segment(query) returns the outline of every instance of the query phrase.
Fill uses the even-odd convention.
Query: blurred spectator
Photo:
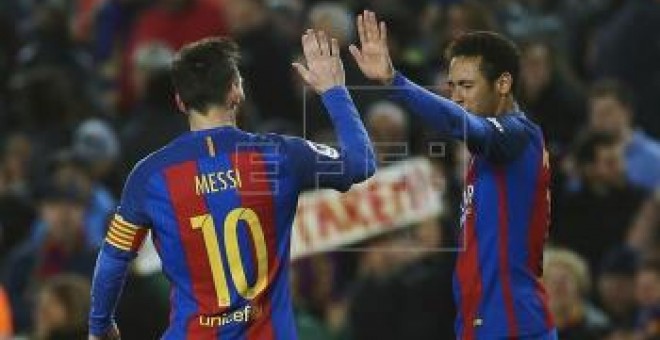
[[[43,281],[61,273],[77,273],[87,277],[91,276],[95,264],[96,252],[87,246],[84,237],[84,212],[85,202],[81,190],[73,186],[65,186],[52,182],[41,189],[39,208],[39,218],[43,220],[47,228],[43,235],[36,235],[27,240],[12,251],[5,264],[3,280],[11,301],[14,314],[16,331],[23,332],[29,329],[31,312],[33,307],[36,289]]]
[[[401,232],[382,237],[378,240],[368,242],[368,247],[362,258],[361,268],[362,276],[353,289],[349,312],[349,333],[352,339],[376,338],[381,339],[454,339],[454,326],[455,310],[452,297],[452,283],[447,278],[452,276],[454,258],[451,253],[437,252],[443,243],[437,220],[433,219],[412,228],[424,228],[415,233],[416,238],[403,241]],[[391,322],[393,315],[398,322]]]
[[[209,0],[154,0],[155,4],[141,13],[136,22],[127,48],[123,55],[125,69],[119,74],[124,78],[120,80],[123,86],[121,108],[131,108],[135,99],[130,75],[131,63],[141,46],[155,42],[161,42],[173,50],[177,50],[186,44],[206,37],[224,35],[228,33],[228,27],[225,21],[224,7],[218,6],[218,2]]]
[[[630,249],[623,247],[609,251],[603,259],[598,275],[598,296],[600,305],[609,317],[613,328],[626,329],[632,329],[634,325],[636,315],[635,284],[635,276],[637,269],[637,253]]]
[[[55,66],[47,66],[30,68],[17,73],[12,81],[13,111],[19,121],[14,127],[28,133],[33,145],[33,153],[35,157],[33,167],[38,168],[44,166],[44,155],[48,155],[59,149],[69,145],[73,129],[90,111],[85,107],[84,100],[74,85],[75,79],[66,74],[64,70]]]
[[[173,51],[166,46],[156,43],[151,43],[143,46],[137,50],[134,60],[134,75],[137,104],[135,109],[121,131],[122,156],[124,164],[123,175],[125,176],[139,160],[160,148],[182,133],[188,130],[185,115],[177,110],[174,99],[174,92],[169,73],[169,66],[173,56]]]
[[[29,236],[31,223],[34,219],[35,212],[31,202],[17,196],[5,193],[0,189],[0,269],[7,258],[8,251],[19,244]]]
[[[128,52],[129,60],[133,59],[137,50],[143,45],[155,41],[161,41],[171,48],[177,50],[186,44],[205,37],[222,35],[227,33],[227,26],[224,15],[224,9],[218,6],[218,2],[206,0],[155,0],[155,5],[140,15],[137,22]]]
[[[102,193],[105,197],[96,196],[95,199],[111,200],[110,194],[107,189],[103,188],[103,184],[108,186],[117,185],[121,185],[120,181],[113,178],[116,174],[115,170],[118,164],[120,153],[120,145],[119,138],[114,130],[109,124],[102,120],[98,119],[89,119],[82,122],[76,129],[73,135],[72,148],[73,155],[80,160],[90,178],[97,186],[91,189],[98,191],[106,191]]]
[[[569,340],[599,340],[609,327],[607,316],[587,301],[591,284],[589,269],[587,264],[579,255],[572,251],[564,249],[547,249],[544,256],[543,280],[549,296],[550,310],[557,328],[559,338]]]
[[[74,41],[69,23],[66,3],[55,1],[45,1],[37,4],[32,12],[35,28],[32,36],[20,50],[17,57],[17,66],[23,69],[34,69],[40,67],[47,69],[57,69],[70,82],[78,103],[84,110],[99,109],[97,79],[94,72],[92,56],[81,45]]]
[[[521,74],[520,101],[523,109],[544,131],[546,145],[553,155],[561,155],[566,149],[584,120],[584,99],[581,95],[580,90],[570,82],[567,75],[562,70],[557,52],[551,48],[548,44],[538,40],[534,40],[522,46],[521,67]]]
[[[349,12],[348,8],[340,3],[332,2],[320,2],[310,8],[308,17],[310,23],[310,27],[316,30],[321,30],[327,33],[329,36],[337,39],[340,46],[347,46],[354,35],[354,16]]]
[[[37,294],[37,302],[34,314],[34,340],[80,340],[87,339],[87,318],[90,306],[89,292],[91,288],[87,278],[76,275],[60,275],[46,281]]]
[[[644,205],[641,209],[640,213],[638,214],[627,238],[627,244],[632,248],[642,253],[652,254],[660,249],[660,190],[656,190],[652,196]]]
[[[656,0],[632,0],[622,2],[621,6],[604,26],[600,28],[595,44],[595,60],[596,76],[601,77],[610,77],[618,79],[630,87],[638,100],[638,111],[636,117],[637,123],[645,128],[647,132],[656,138],[660,138],[660,83],[660,70],[657,66],[657,62],[660,58],[660,46],[657,42],[660,38],[660,3]]]
[[[410,156],[411,154],[408,135],[409,128],[408,117],[400,106],[394,103],[387,101],[380,101],[373,104],[367,109],[365,118],[367,130],[374,145],[376,155],[379,166],[385,166],[401,160]]]
[[[636,279],[636,287],[635,291],[638,303],[640,307],[640,313],[638,323],[638,328],[641,336],[644,340],[649,339],[656,339],[660,338],[660,259],[656,258],[650,258],[641,264]]]
[[[12,328],[12,313],[10,304],[6,294],[2,286],[0,284],[0,340],[10,340],[13,334]]]
[[[116,206],[115,199],[106,187],[91,177],[89,161],[85,160],[83,156],[69,151],[65,150],[56,154],[53,159],[48,170],[49,174],[57,184],[58,186],[71,187],[78,191],[77,193],[84,202],[84,224],[83,236],[87,245],[92,248],[96,248],[100,247],[104,239],[109,219]],[[32,237],[37,238],[41,237],[48,230],[47,222],[42,219],[37,219],[32,230]]]
[[[440,49],[434,53],[437,57],[444,59],[444,53],[450,42],[462,34],[468,31],[475,30],[479,31],[484,30],[496,30],[496,23],[495,18],[490,10],[483,2],[471,0],[465,1],[456,1],[447,6],[443,20],[441,22],[441,26],[438,31],[439,33],[436,38],[440,39],[436,46]],[[444,60],[447,67],[450,60]]]
[[[631,93],[621,84],[612,80],[604,80],[593,85],[589,97],[589,128],[595,131],[604,132],[613,134],[623,142],[626,166],[627,178],[634,184],[650,190],[660,187],[660,143],[646,135],[640,128],[634,125],[634,107]]]
[[[646,197],[646,191],[629,183],[625,175],[625,167],[621,142],[614,135],[599,133],[588,133],[579,138],[574,152],[581,183],[579,190],[561,193],[554,213],[553,226],[551,230],[553,240],[558,244],[574,250],[586,259],[590,268],[596,268],[607,251],[616,246],[622,245],[632,223]]]
[[[89,45],[97,67],[101,83],[101,99],[104,105],[112,109],[117,109],[121,85],[128,86],[125,82],[129,79],[124,73],[130,72],[130,59],[126,51],[129,40],[133,33],[136,21],[142,13],[154,0],[107,0],[98,5],[93,22],[93,38]],[[123,79],[124,83],[116,82]]]
[[[553,42],[553,46],[557,47],[565,45],[564,40],[566,36],[564,31],[565,23],[565,18],[560,15],[561,6],[564,1],[556,0],[512,0],[507,1],[499,1],[500,5],[498,13],[499,20],[504,32],[509,36],[517,40],[525,40],[533,37],[542,39]],[[575,10],[574,5],[572,10]]]
[[[108,0],[101,3],[96,12],[96,16],[94,20],[94,37],[92,43],[92,49],[95,61],[103,66],[110,61],[109,67],[113,68],[113,75],[121,69],[119,65],[112,63],[120,63],[119,58],[122,54],[125,42],[129,40],[133,30],[135,21],[139,15],[153,0]]]
[[[2,183],[0,186],[0,194],[8,194],[24,198],[28,196],[30,188],[29,188],[30,162],[33,155],[33,148],[31,140],[25,133],[15,132],[7,135],[7,137],[0,146],[0,176]]]
[[[252,101],[257,111],[256,114],[264,120],[282,119],[299,126],[302,119],[302,106],[295,96],[302,90],[294,87],[293,76],[291,64],[292,58],[292,47],[275,25],[271,17],[265,0],[226,0],[227,17],[231,33],[241,48],[241,74],[245,79],[246,97]]]

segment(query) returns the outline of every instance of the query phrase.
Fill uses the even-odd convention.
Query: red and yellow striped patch
[[[148,230],[149,229],[135,225],[126,221],[119,215],[115,214],[110,224],[105,240],[110,244],[124,251],[137,251],[141,246],[147,234]]]

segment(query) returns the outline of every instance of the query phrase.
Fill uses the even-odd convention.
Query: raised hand
[[[324,31],[315,32],[310,29],[302,36],[302,45],[307,67],[299,63],[293,63],[293,65],[306,83],[314,89],[317,93],[321,94],[331,88],[337,86],[344,86],[345,82],[345,75],[341,59],[337,40],[332,38],[330,43]]]
[[[357,16],[357,25],[361,49],[357,48],[355,45],[351,45],[349,49],[363,74],[369,79],[379,81],[385,84],[390,84],[394,77],[394,70],[387,45],[387,29],[384,22],[378,23],[374,12],[365,10],[362,14]]]

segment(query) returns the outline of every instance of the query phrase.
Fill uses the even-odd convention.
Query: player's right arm
[[[130,262],[137,256],[137,252],[145,239],[150,221],[143,209],[146,180],[143,176],[140,167],[141,162],[136,166],[127,179],[117,211],[110,223],[106,237],[98,256],[92,283],[91,300],[91,305],[89,317],[89,339],[119,339],[119,334],[114,319],[114,312],[124,285]]]
[[[294,169],[302,188],[329,187],[345,192],[354,183],[359,183],[372,176],[376,169],[374,152],[370,140],[356,108],[345,86],[345,77],[342,63],[340,58],[338,42],[334,38],[329,42],[324,32],[308,30],[302,37],[302,44],[307,67],[297,63],[293,64],[305,82],[321,95],[322,101],[329,114],[337,134],[340,150],[336,150],[328,146],[314,143],[298,138],[290,138],[286,140],[286,153]]]
[[[378,24],[374,12],[367,11],[357,17],[357,24],[361,49],[353,45],[349,48],[363,74],[370,79],[395,86],[394,97],[403,102],[418,116],[438,133],[447,137],[460,140],[465,140],[471,152],[482,155],[493,161],[500,162],[508,161],[516,158],[528,143],[530,135],[522,119],[515,115],[485,118],[476,116],[467,112],[460,106],[450,100],[437,95],[408,80],[394,69],[387,46],[387,30],[384,21]]]

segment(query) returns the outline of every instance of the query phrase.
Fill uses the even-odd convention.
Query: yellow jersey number
[[[249,208],[234,208],[226,217],[224,221],[224,231],[223,240],[225,247],[227,261],[233,282],[239,294],[246,299],[252,299],[265,289],[267,283],[268,269],[268,253],[264,233],[259,219],[255,211]],[[191,225],[194,230],[201,229],[212,273],[214,285],[219,307],[226,307],[231,304],[229,288],[220,251],[214,220],[210,214],[205,214],[190,218]],[[246,222],[250,230],[256,254],[257,272],[257,278],[254,286],[249,286],[241,258],[238,236],[238,225],[241,220]]]

